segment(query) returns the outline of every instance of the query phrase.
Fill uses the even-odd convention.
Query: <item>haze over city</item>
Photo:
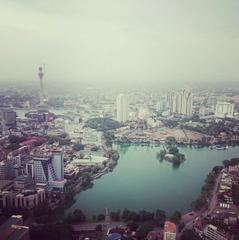
[[[68,83],[68,87],[79,87],[86,84],[115,86],[150,85],[157,87],[206,84],[215,85],[222,84],[226,82],[235,85],[238,80],[239,72],[239,17],[238,13],[239,5],[238,0],[228,0],[196,1],[192,0],[170,1],[124,0],[120,1],[104,0],[99,1],[55,0],[49,1],[45,0],[39,1],[8,1],[0,0],[0,37],[1,41],[0,50],[0,64],[1,68],[0,83],[2,84],[6,82],[23,85],[34,84],[37,66],[41,65],[45,66],[47,86],[51,87],[57,82]]]
[[[239,240],[239,38],[239,0],[82,0],[7,0],[0,0],[0,240],[220,240]]]

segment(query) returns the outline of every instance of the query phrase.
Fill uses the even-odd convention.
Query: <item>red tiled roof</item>
[[[164,228],[164,232],[176,232],[176,226],[173,222],[167,221],[165,221]]]

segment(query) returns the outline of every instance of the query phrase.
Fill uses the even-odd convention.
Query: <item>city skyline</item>
[[[74,0],[8,1],[0,0],[0,210],[0,240],[186,240],[239,240],[239,27],[239,0],[171,0],[123,0],[119,1],[105,0]]]

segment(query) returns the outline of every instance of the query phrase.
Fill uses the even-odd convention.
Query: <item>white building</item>
[[[227,240],[228,238],[225,233],[218,229],[216,226],[209,224],[209,226],[208,224],[204,230],[204,233],[206,237],[206,239],[211,240]]]
[[[216,106],[215,115],[217,117],[223,118],[226,117],[233,117],[234,114],[234,110],[235,104],[234,104],[227,102],[217,102]]]
[[[169,109],[169,105],[168,101],[167,96],[163,95],[162,98],[161,96],[159,101],[157,101],[156,106],[156,111],[167,111]]]
[[[192,116],[192,110],[193,96],[191,92],[184,89],[185,90],[183,90],[179,92],[175,92],[171,93],[169,97],[170,107],[171,112],[187,116]]]
[[[128,96],[123,94],[119,94],[121,95],[118,95],[116,100],[117,114],[117,121],[122,122],[126,122],[129,118],[129,111],[128,100]]]

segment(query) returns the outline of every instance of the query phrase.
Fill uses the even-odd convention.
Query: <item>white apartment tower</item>
[[[119,94],[117,97],[116,101],[117,113],[117,121],[122,122],[126,122],[129,118],[128,96],[124,94]]]
[[[189,117],[192,116],[192,110],[193,96],[191,92],[184,89],[185,90],[183,90],[179,92],[174,92],[170,93],[169,97],[170,109],[172,113],[175,113],[187,116]]]
[[[227,102],[217,102],[216,106],[215,115],[215,116],[220,118],[229,117],[233,117],[234,113],[234,110],[235,104]]]

